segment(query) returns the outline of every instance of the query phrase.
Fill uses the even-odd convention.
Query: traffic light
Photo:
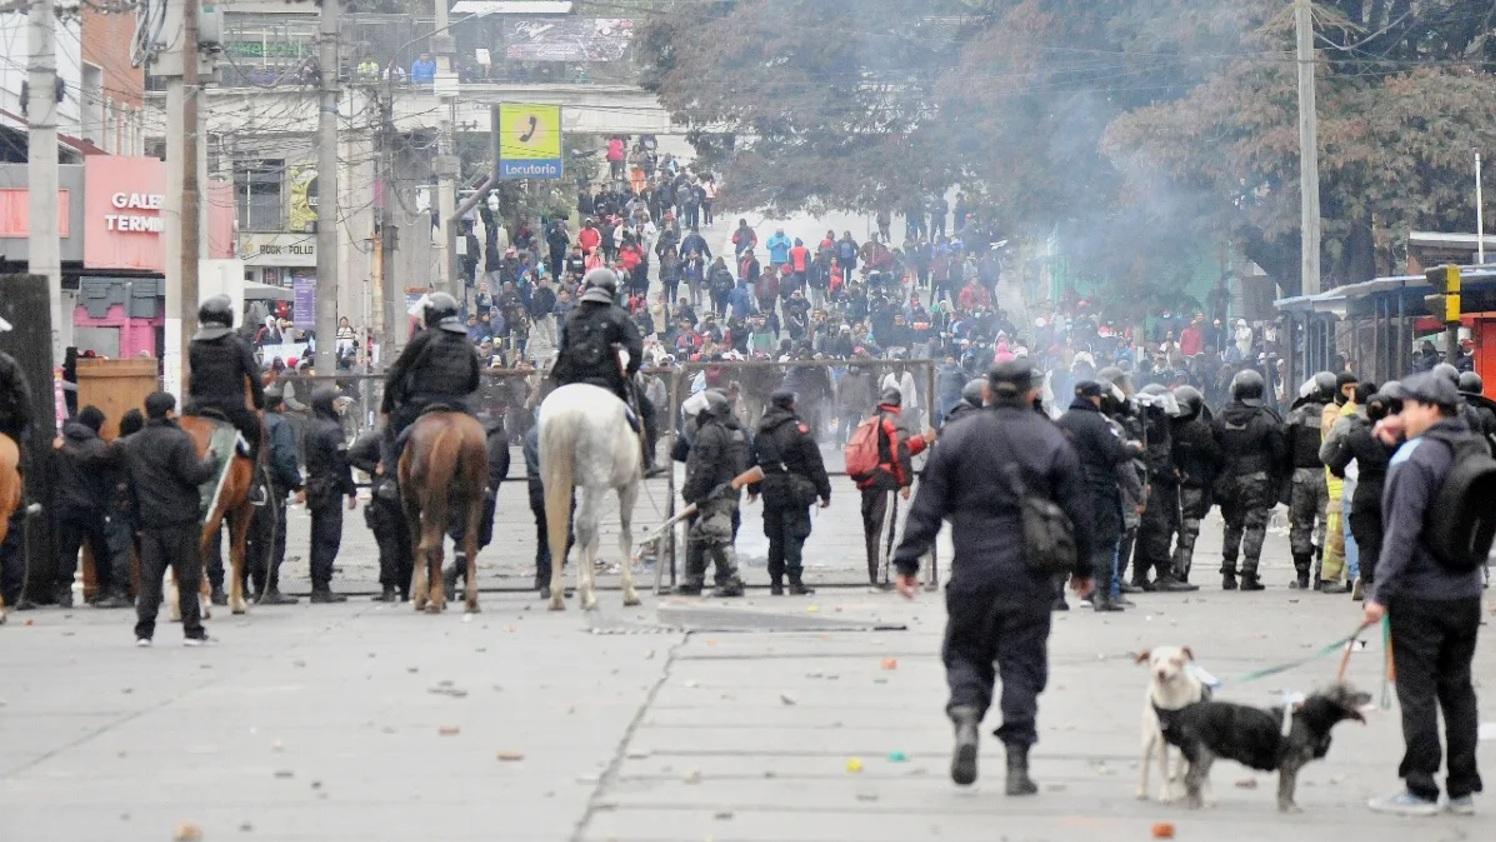
[[[1425,296],[1424,301],[1429,313],[1446,324],[1458,324],[1461,320],[1461,275],[1459,267],[1451,264],[1447,264],[1426,271],[1426,277],[1435,294]]]

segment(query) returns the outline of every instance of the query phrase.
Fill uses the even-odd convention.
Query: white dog
[[[1209,698],[1209,692],[1192,670],[1193,654],[1188,646],[1155,647],[1136,656],[1137,663],[1148,665],[1150,677],[1142,713],[1142,754],[1137,798],[1148,799],[1150,765],[1157,759],[1161,777],[1159,800],[1165,803],[1173,799],[1172,784],[1181,775],[1185,761],[1181,755],[1175,770],[1171,775],[1169,760],[1169,745],[1164,738],[1158,711],[1177,711],[1189,705]]]

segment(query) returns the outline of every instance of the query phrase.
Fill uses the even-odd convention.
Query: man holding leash
[[[978,727],[992,701],[994,679],[1002,677],[1002,724],[995,733],[1007,748],[1007,795],[1029,795],[1039,791],[1028,775],[1028,752],[1037,739],[1037,697],[1045,688],[1053,572],[1036,564],[1025,538],[1026,497],[1032,495],[1059,507],[1068,519],[1074,543],[1071,589],[1082,598],[1092,589],[1094,523],[1082,472],[1075,450],[1057,426],[1031,409],[1038,392],[1026,361],[1001,362],[988,374],[990,408],[950,428],[930,457],[894,557],[900,592],[911,599],[917,591],[919,558],[930,549],[945,518],[952,522],[955,553],[946,598],[949,617],[943,655],[950,692],[947,712],[955,726],[955,751],[950,775],[958,785],[969,785],[977,779]]]
[[[1364,606],[1368,625],[1389,618],[1405,749],[1398,771],[1407,786],[1405,792],[1368,802],[1372,811],[1408,815],[1432,815],[1440,812],[1439,787],[1434,778],[1442,764],[1437,715],[1442,711],[1448,744],[1447,809],[1459,815],[1474,813],[1473,794],[1483,790],[1477,767],[1478,711],[1471,670],[1481,616],[1482,575],[1479,560],[1461,566],[1439,556],[1426,519],[1454,467],[1463,442],[1480,438],[1460,419],[1458,390],[1438,374],[1420,373],[1403,380],[1404,396],[1402,413],[1379,422],[1376,433],[1389,446],[1404,440],[1390,462],[1382,502],[1385,531],[1373,589]]]

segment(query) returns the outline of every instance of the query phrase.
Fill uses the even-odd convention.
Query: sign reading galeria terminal
[[[560,105],[520,104],[505,103],[500,105],[500,177],[506,179],[560,179],[563,174],[562,152],[561,109]]]

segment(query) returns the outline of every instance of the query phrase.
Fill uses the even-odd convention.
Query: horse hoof
[[[411,601],[416,612],[422,612],[425,608],[426,604],[425,600],[416,599]]]
[[[567,609],[563,600],[553,598],[548,606],[548,610],[555,612],[564,611]]]
[[[465,609],[465,613],[470,615],[475,614],[481,613],[481,608],[476,604],[468,604]]]
[[[247,613],[247,605],[242,604],[233,606],[230,612],[235,615],[242,615]]]
[[[585,611],[593,611],[597,610],[597,601],[595,597],[590,597],[583,600],[583,604],[582,606]]]
[[[441,613],[443,609],[442,607],[435,604],[427,606],[426,611],[429,614],[436,615]]]
[[[643,601],[636,595],[625,597],[623,604],[626,607],[633,607],[641,605]]]

